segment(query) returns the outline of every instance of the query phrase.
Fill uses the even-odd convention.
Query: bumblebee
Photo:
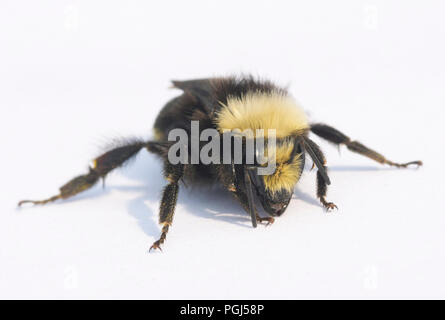
[[[88,173],[74,178],[60,188],[60,193],[48,199],[39,201],[27,200],[20,201],[18,205],[29,203],[37,205],[69,198],[90,188],[111,171],[123,165],[143,148],[159,156],[163,161],[163,173],[167,183],[163,190],[159,213],[159,222],[163,228],[160,237],[149,249],[161,249],[173,220],[180,182],[186,186],[205,183],[219,183],[232,194],[250,216],[254,228],[259,223],[272,224],[275,217],[284,213],[292,197],[293,191],[303,172],[307,155],[312,161],[313,167],[317,167],[316,182],[317,188],[316,193],[322,205],[329,211],[338,207],[326,199],[327,187],[330,183],[325,158],[320,148],[308,135],[312,133],[338,146],[345,145],[349,150],[367,157],[381,164],[402,168],[412,165],[421,166],[421,161],[398,163],[387,160],[384,156],[326,124],[310,124],[302,109],[286,90],[268,81],[256,79],[250,76],[227,77],[182,81],[173,81],[173,87],[181,90],[182,94],[168,102],[159,113],[154,125],[154,139],[147,141],[139,139],[128,140],[120,144],[93,160]],[[230,130],[275,130],[275,171],[266,175],[259,175],[257,169],[263,165],[255,161],[248,164],[243,156],[241,162],[234,161],[236,154],[232,155],[228,162],[205,163],[199,159],[194,163],[172,163],[169,159],[169,152],[174,142],[169,140],[169,133],[175,129],[180,129],[188,133],[187,154],[192,157],[193,142],[192,125],[193,121],[199,123],[199,134],[210,128],[221,134],[216,138],[223,140],[223,132]],[[261,217],[256,209],[260,203],[268,217]],[[246,153],[246,138],[242,146],[242,152]],[[204,144],[198,143],[198,150],[202,151]],[[264,135],[266,144],[270,142],[269,136]]]

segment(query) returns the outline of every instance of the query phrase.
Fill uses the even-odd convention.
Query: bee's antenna
[[[250,178],[249,171],[248,173],[249,168],[245,168],[244,171],[244,177],[246,190],[248,201],[249,208],[252,224],[252,225],[255,229],[257,226],[257,221],[253,199],[252,184]]]

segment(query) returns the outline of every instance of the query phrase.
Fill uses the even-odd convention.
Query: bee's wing
[[[184,91],[194,92],[199,91],[205,92],[206,91],[208,92],[212,90],[211,84],[212,78],[208,78],[206,79],[202,79],[188,80],[182,81],[172,80],[173,87],[176,88],[180,89]]]
[[[215,97],[214,92],[214,88],[212,84],[213,81],[217,80],[217,78],[209,78],[207,79],[201,79],[181,81],[172,81],[173,87],[181,90],[191,95],[197,99],[204,106],[206,110],[209,114],[213,113],[214,108],[218,102]]]

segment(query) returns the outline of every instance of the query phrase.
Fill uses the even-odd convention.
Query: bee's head
[[[241,96],[231,96],[220,102],[221,106],[217,113],[216,124],[221,134],[226,130],[243,132],[250,129],[256,138],[263,136],[267,141],[270,137],[268,131],[273,129],[276,140],[276,170],[265,175],[259,174],[260,164],[256,163],[252,169],[250,162],[246,162],[248,177],[246,184],[247,198],[248,198],[251,216],[253,216],[252,204],[253,200],[249,193],[252,184],[265,210],[272,215],[280,215],[285,211],[293,193],[294,188],[300,177],[304,162],[300,145],[294,137],[305,135],[310,127],[305,114],[296,101],[285,92],[280,90],[252,90]],[[255,130],[263,130],[259,135]],[[246,175],[246,171],[242,174]]]
[[[280,216],[286,209],[292,197],[294,188],[300,178],[302,170],[304,166],[304,159],[302,156],[302,151],[300,145],[290,140],[286,140],[276,144],[275,153],[275,169],[273,173],[265,175],[260,175],[258,170],[249,170],[249,174],[259,199],[265,211],[271,215],[276,216]]]

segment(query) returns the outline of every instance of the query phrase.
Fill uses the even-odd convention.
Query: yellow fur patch
[[[93,160],[89,163],[89,167],[92,169],[96,169],[97,167],[97,160]]]
[[[242,131],[248,129],[255,131],[257,129],[264,129],[267,137],[267,129],[275,129],[277,138],[285,137],[297,131],[309,129],[309,125],[306,115],[296,102],[291,97],[278,93],[267,94],[258,92],[248,94],[240,98],[229,98],[227,102],[220,111],[217,117],[217,125],[220,132],[238,129]]]
[[[154,128],[153,130],[154,138],[156,141],[160,141],[161,140],[163,135],[162,134],[157,128]]]
[[[274,173],[270,175],[263,176],[264,182],[265,187],[269,192],[274,193],[284,189],[290,192],[293,192],[293,188],[300,178],[301,174],[301,154],[296,155],[291,162],[288,162],[291,156],[292,152],[294,148],[294,144],[290,142],[283,145],[276,147],[275,155],[276,159],[276,169]]]

